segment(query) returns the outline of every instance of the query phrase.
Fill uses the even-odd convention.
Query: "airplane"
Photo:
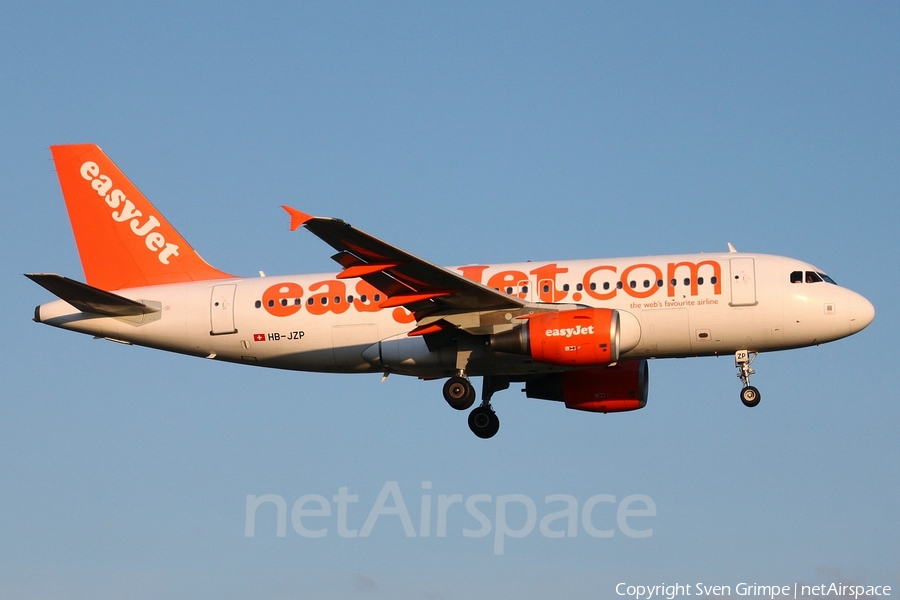
[[[483,377],[481,403],[469,413],[469,427],[480,439],[492,438],[501,424],[490,402],[494,393],[508,388],[512,382],[523,383],[526,397],[562,402],[569,409],[605,413],[639,410],[648,403],[648,359],[734,355],[742,403],[751,408],[760,402],[760,391],[749,383],[757,354],[821,344],[854,334],[871,324],[876,310],[864,296],[841,286],[814,265],[787,257],[739,252],[729,243],[729,252],[440,267],[334,218],[314,217],[286,205],[291,231],[303,227],[333,248],[340,272],[281,276],[237,277],[208,265],[98,146],[83,144],[50,147],[84,271],[85,283],[52,273],[25,274],[60,299],[35,307],[34,321],[112,341],[246,365],[312,372],[401,374],[426,379],[445,379],[443,397],[454,410],[470,410],[477,396],[471,377]]]

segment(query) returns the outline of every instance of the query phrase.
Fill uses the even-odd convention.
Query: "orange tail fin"
[[[88,285],[108,290],[163,284],[230,278],[234,276],[210,267],[119,169],[95,144],[51,146],[51,150]]]

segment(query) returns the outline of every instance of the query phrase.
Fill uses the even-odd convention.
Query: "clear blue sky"
[[[115,3],[29,2],[6,7],[0,25],[0,162],[4,353],[0,440],[0,598],[606,598],[617,583],[787,584],[850,581],[900,588],[897,363],[897,227],[900,190],[900,6],[896,3],[320,3]],[[580,413],[509,390],[494,399],[503,424],[493,441],[478,441],[440,397],[440,382],[277,372],[205,361],[105,342],[31,323],[32,308],[51,296],[21,276],[34,270],[83,277],[47,146],[83,142],[99,143],[207,260],[222,270],[243,274],[333,270],[330,248],[306,232],[289,233],[281,204],[345,220],[437,263],[454,264],[723,250],[729,240],[741,250],[787,255],[812,262],[874,303],[878,317],[862,334],[824,346],[761,356],[755,364],[764,401],[753,411],[740,405],[732,358],[654,361],[647,409],[617,416]],[[383,515],[368,538],[343,539],[333,517],[308,521],[329,528],[325,538],[276,537],[274,505],[259,510],[256,537],[245,537],[246,496],[276,494],[290,506],[306,493],[332,498],[342,486],[360,497],[347,522],[360,530],[383,485],[396,481],[418,530],[421,495],[519,495],[534,499],[541,520],[549,494],[571,494],[581,504],[596,494],[650,496],[658,515],[632,521],[654,529],[650,538],[593,538],[580,526],[573,538],[550,539],[536,530],[494,554],[494,536],[465,538],[479,524],[463,511],[451,514],[446,537],[406,538],[399,517]],[[616,527],[615,506],[601,503],[593,513],[598,527]],[[508,509],[513,528],[525,521],[524,507]]]

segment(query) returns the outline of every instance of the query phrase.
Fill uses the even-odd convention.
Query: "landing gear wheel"
[[[742,389],[740,396],[743,404],[748,407],[754,407],[758,405],[761,399],[760,391],[753,386],[747,386]]]
[[[472,411],[469,416],[468,421],[469,426],[473,433],[480,438],[485,439],[491,438],[498,432],[500,424],[499,419],[494,411],[488,406],[482,405]]]
[[[467,410],[473,405],[476,398],[476,393],[474,388],[467,378],[455,376],[448,379],[443,386],[443,394],[444,398],[451,407],[457,410]]]

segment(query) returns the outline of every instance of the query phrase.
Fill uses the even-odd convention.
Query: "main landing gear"
[[[478,438],[487,439],[492,437],[498,432],[500,424],[499,419],[490,404],[490,399],[494,392],[505,389],[509,387],[509,378],[503,377],[484,376],[481,405],[472,410],[468,418],[468,423],[471,430]],[[466,410],[474,404],[476,393],[470,381],[462,373],[448,379],[443,386],[443,395],[448,404],[456,410]]]
[[[755,387],[750,385],[750,375],[755,374],[755,372],[750,366],[758,354],[758,352],[744,350],[740,350],[735,353],[735,365],[739,372],[737,375],[741,380],[744,386],[741,391],[740,395],[742,403],[748,407],[754,407],[758,405],[761,399],[760,391]]]
[[[494,436],[498,432],[500,424],[499,419],[496,414],[488,403],[475,408],[470,414],[468,418],[468,423],[471,431],[478,437],[482,439],[488,439]]]
[[[448,379],[443,386],[443,394],[444,398],[450,406],[456,410],[466,410],[472,406],[476,398],[476,393],[474,388],[467,378],[460,376],[455,376]]]

